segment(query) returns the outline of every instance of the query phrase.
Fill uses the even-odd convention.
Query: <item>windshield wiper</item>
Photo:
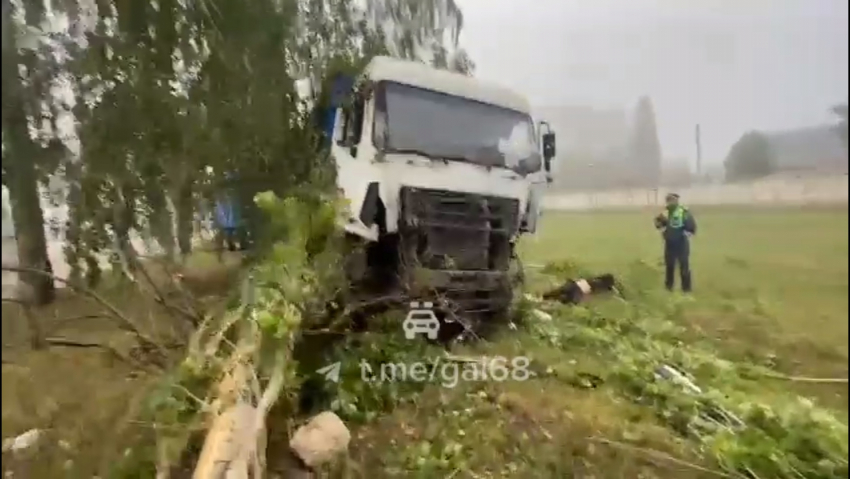
[[[473,162],[471,159],[465,156],[455,155],[437,155],[413,148],[389,148],[384,151],[385,154],[411,154],[425,157],[431,160],[438,161],[440,160],[445,161],[456,161]]]

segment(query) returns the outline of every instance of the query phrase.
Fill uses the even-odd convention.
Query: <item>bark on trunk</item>
[[[25,318],[26,319],[29,332],[30,346],[35,350],[41,350],[45,348],[46,344],[44,331],[38,316],[32,311],[32,308],[29,304],[23,303],[22,306]]]
[[[19,135],[13,134],[7,140],[7,149],[6,162],[15,164],[6,166],[7,184],[18,252],[19,267],[48,271],[52,270],[48,257],[42,210],[34,165],[31,158],[19,155],[21,138],[10,138]],[[37,305],[49,304],[54,298],[55,292],[52,278],[32,273],[20,273],[18,277],[21,285],[26,291],[26,296]],[[27,136],[24,141],[31,141]]]
[[[186,181],[181,186],[175,198],[174,203],[176,211],[176,228],[177,240],[180,252],[186,258],[192,251],[193,221],[193,199],[191,182]]]
[[[150,226],[152,235],[156,242],[162,249],[165,256],[169,262],[174,260],[175,246],[175,240],[173,232],[173,220],[172,213],[168,207],[166,202],[159,210],[154,212],[152,217]]]
[[[126,278],[134,280],[137,267],[137,254],[132,244],[130,236],[131,229],[133,225],[133,198],[126,194],[123,188],[119,187],[116,192],[117,196],[113,206],[113,225],[115,237],[114,249],[118,257],[118,265]]]
[[[63,251],[70,269],[69,278],[76,283],[81,282],[83,277],[83,265],[84,257],[82,243],[82,190],[80,183],[80,166],[76,163],[71,163],[66,168],[66,177],[69,182],[66,203],[68,207],[68,220],[65,225],[65,244]]]
[[[29,136],[25,100],[17,72],[20,55],[15,47],[15,35],[11,1],[2,3],[2,121],[5,151],[3,160],[4,180],[8,189],[10,206],[17,244],[20,267],[44,270],[52,269],[49,264],[43,217],[35,165],[40,149]],[[54,299],[54,284],[52,278],[30,273],[18,274],[20,284],[26,289],[27,299],[37,304],[47,304]]]

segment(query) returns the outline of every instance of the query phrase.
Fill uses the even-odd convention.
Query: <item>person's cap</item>
[[[670,200],[671,199],[679,199],[679,195],[676,193],[669,193],[666,195],[666,199]]]

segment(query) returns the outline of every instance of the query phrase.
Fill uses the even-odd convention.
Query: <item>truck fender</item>
[[[359,218],[362,223],[370,228],[373,224],[380,223],[380,219],[378,214],[382,203],[380,196],[379,182],[370,182],[367,187],[364,200],[359,214]]]
[[[522,217],[522,232],[533,234],[535,234],[538,220],[542,213],[540,192],[531,187],[526,203],[525,211]]]
[[[370,241],[377,241],[380,234],[386,231],[385,211],[383,202],[380,193],[380,186],[378,182],[370,182],[367,186],[364,198],[359,212],[356,218],[350,216],[343,228],[349,233],[360,237]]]

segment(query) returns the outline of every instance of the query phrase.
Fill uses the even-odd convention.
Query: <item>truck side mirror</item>
[[[542,135],[542,145],[544,165],[548,183],[553,183],[551,163],[556,153],[556,147],[555,132],[549,131]]]
[[[546,160],[551,160],[555,156],[556,152],[556,140],[555,133],[550,131],[542,135],[542,141],[543,155]]]

